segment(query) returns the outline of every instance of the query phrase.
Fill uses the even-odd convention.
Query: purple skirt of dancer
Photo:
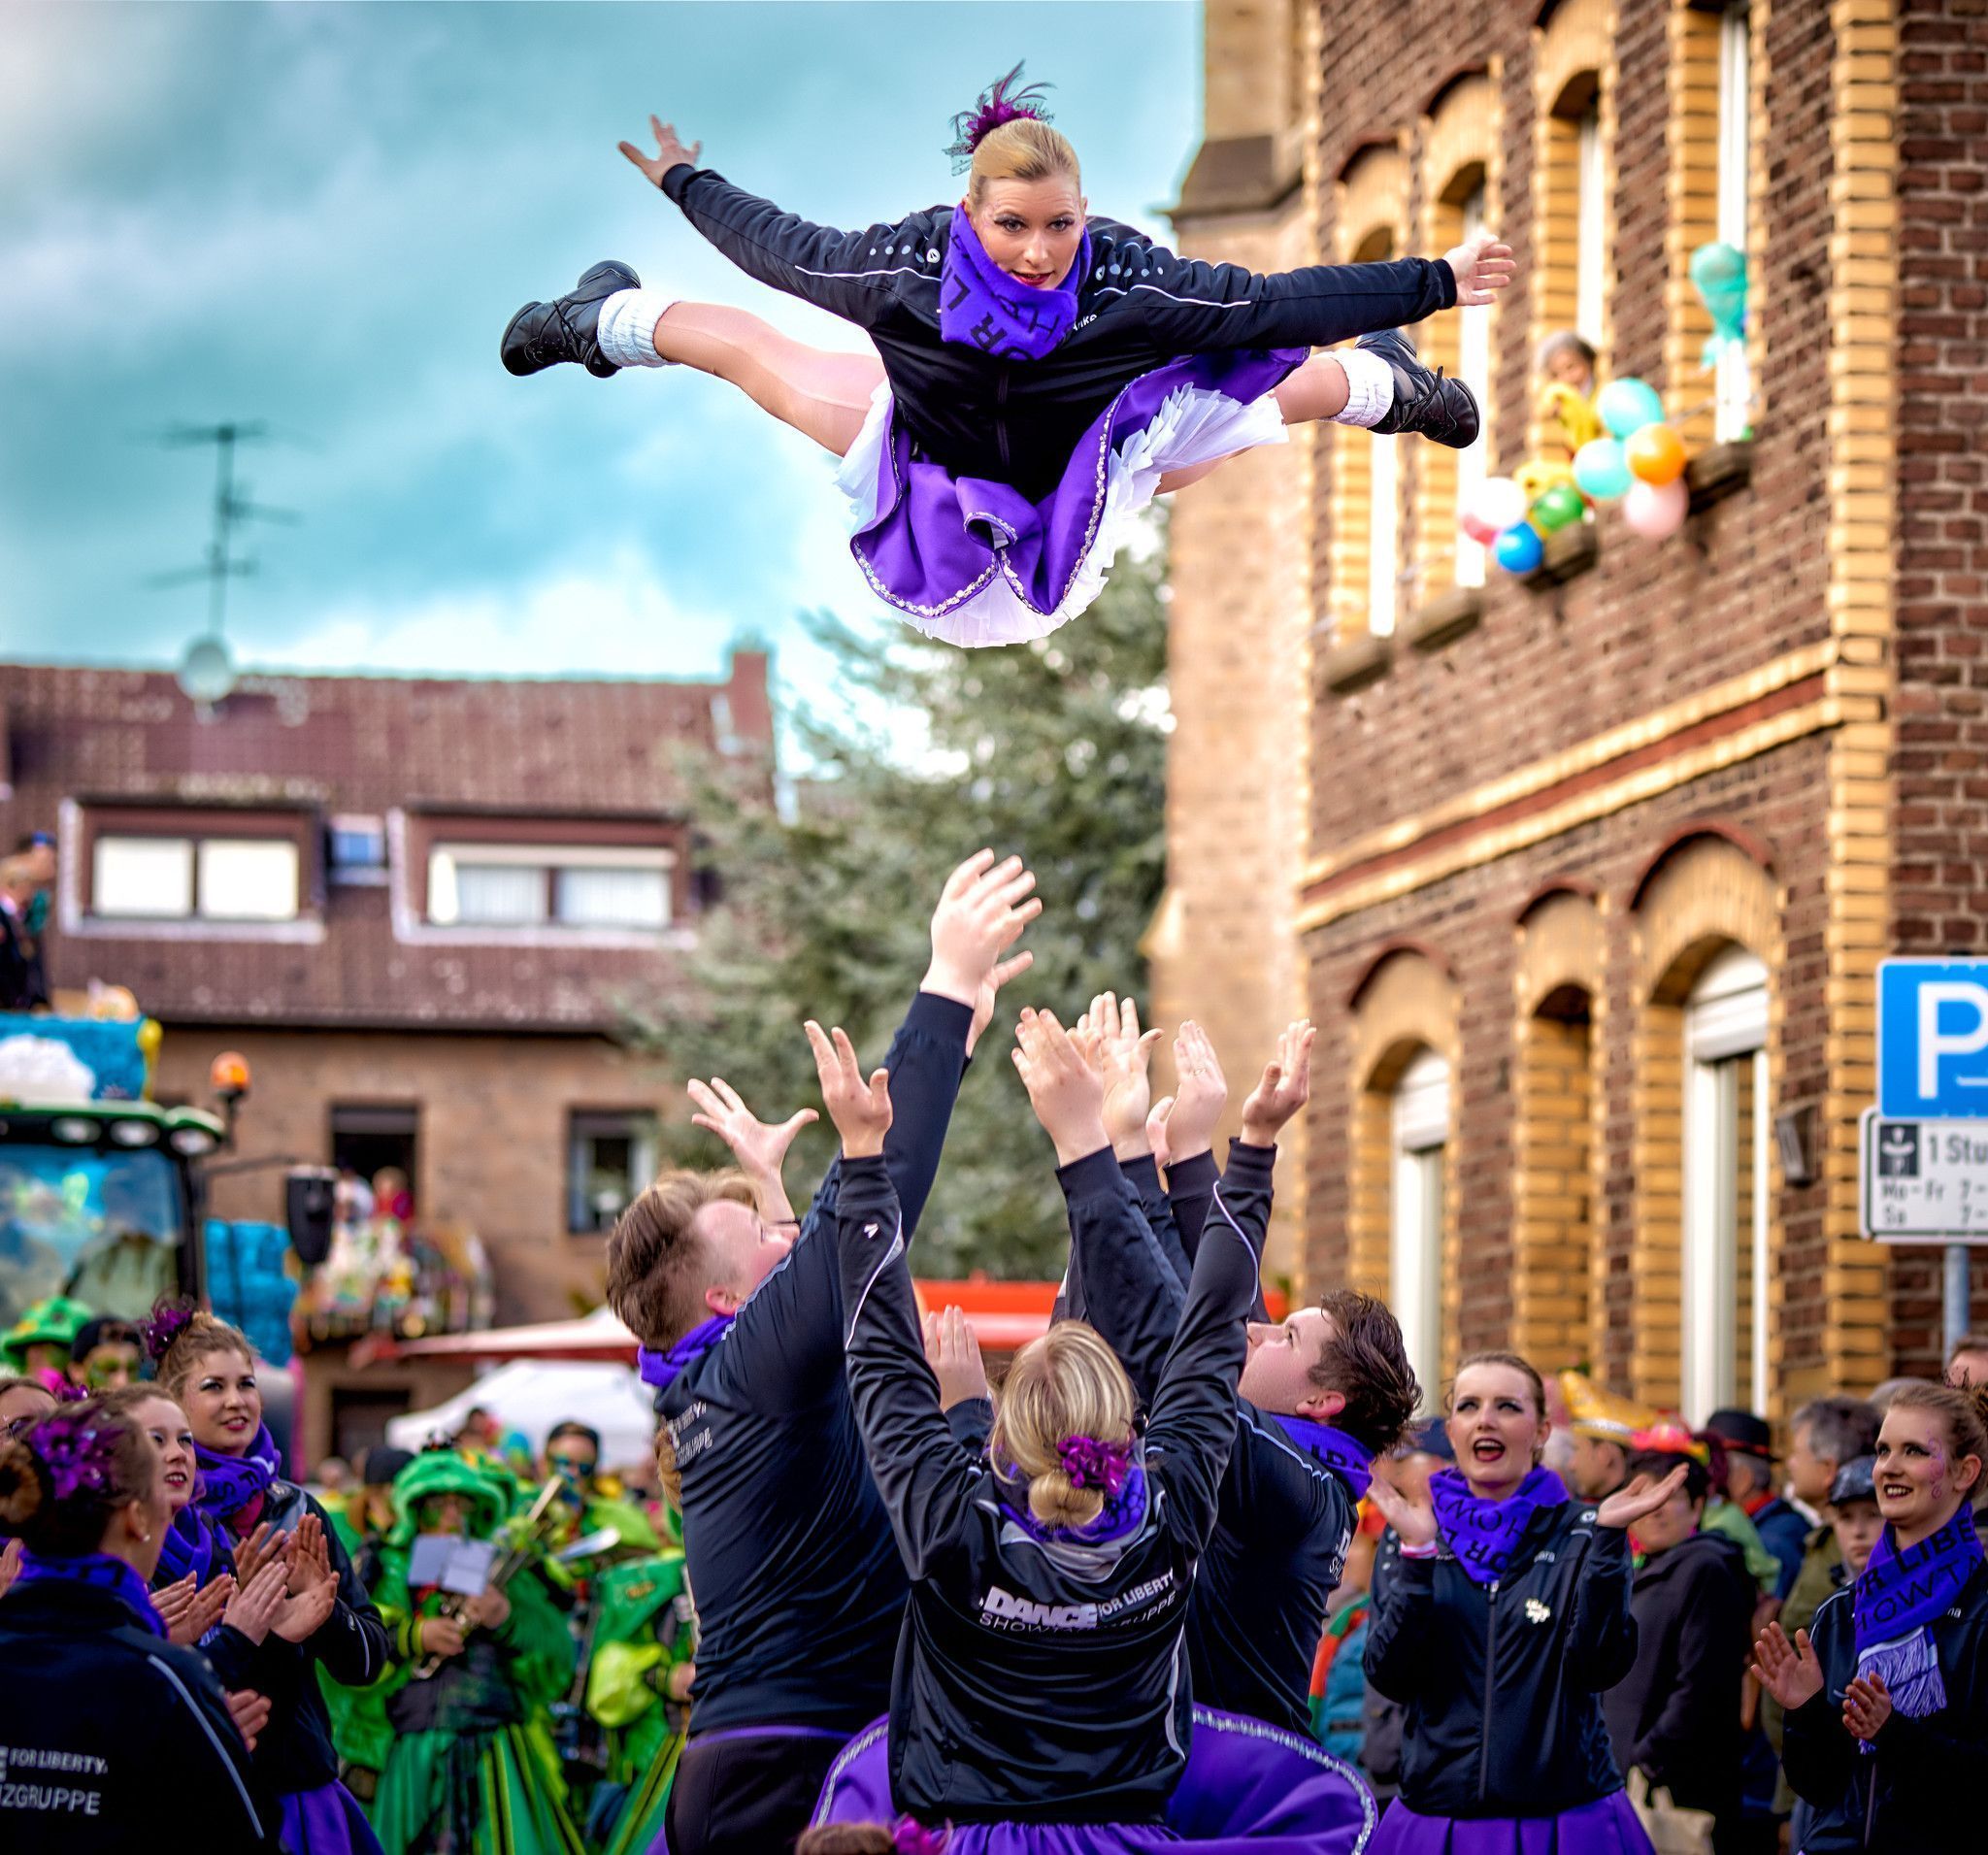
[[[1162,1823],[1143,1825],[972,1823],[953,1826],[945,1855],[1138,1855],[1190,1845],[1221,1855],[1361,1855],[1375,1835],[1376,1805],[1354,1770],[1309,1739],[1258,1721],[1196,1706],[1188,1763]],[[853,1739],[829,1772],[812,1822],[896,1822],[898,1814],[890,1794],[885,1722],[879,1721]]]
[[[1551,1817],[1466,1819],[1419,1815],[1398,1801],[1386,1813],[1373,1846],[1373,1855],[1653,1855],[1652,1844],[1624,1790]]]
[[[281,1796],[282,1843],[287,1855],[384,1855],[381,1846],[356,1800],[342,1783],[335,1781],[312,1790]]]
[[[851,552],[874,591],[918,630],[960,646],[993,646],[1042,637],[1082,612],[1099,593],[1113,559],[1168,471],[1182,470],[1286,438],[1273,389],[1307,358],[1307,349],[1232,350],[1173,360],[1129,383],[1092,424],[1070,457],[1054,493],[1036,503],[1000,481],[953,475],[914,453],[887,386],[878,388],[864,428],[843,461],[837,480],[850,504]]]

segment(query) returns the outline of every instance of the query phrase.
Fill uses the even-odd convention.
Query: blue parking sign
[[[1877,1032],[1879,1109],[1883,1115],[1909,1118],[1988,1117],[1988,960],[1913,959],[1884,960],[1879,967]]]

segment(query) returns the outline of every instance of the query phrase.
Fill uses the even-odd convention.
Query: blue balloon
[[[1596,400],[1596,409],[1608,432],[1618,439],[1626,439],[1648,424],[1662,421],[1666,415],[1663,402],[1657,392],[1640,378],[1626,377],[1611,381],[1602,388]]]
[[[1611,436],[1590,440],[1574,455],[1573,466],[1575,483],[1592,502],[1611,502],[1625,495],[1635,480],[1629,466],[1621,441]]]
[[[1494,545],[1493,552],[1498,564],[1507,571],[1515,575],[1529,574],[1539,567],[1543,558],[1544,545],[1541,534],[1529,522],[1519,522],[1500,533]]]

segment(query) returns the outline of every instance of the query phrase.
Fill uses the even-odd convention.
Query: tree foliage
[[[1140,943],[1160,901],[1164,874],[1165,707],[1164,554],[1139,562],[1122,555],[1107,591],[1081,618],[1032,645],[968,651],[900,633],[877,640],[823,616],[812,628],[835,659],[840,703],[834,714],[794,691],[782,727],[812,776],[779,812],[741,796],[736,779],[706,777],[697,812],[704,865],[717,876],[723,900],[702,919],[685,976],[665,995],[629,1002],[628,1037],[663,1059],[674,1077],[723,1076],[764,1119],[817,1101],[801,1023],[809,1014],[845,1026],[865,1062],[878,1062],[928,956],[928,918],[948,870],[980,845],[1024,855],[1037,875],[1045,911],[1022,939],[1036,965],[1005,992],[962,1087],[943,1168],[918,1236],[920,1274],[1034,1276],[1060,1273],[1068,1238],[1048,1143],[1035,1122],[1009,1057],[1019,1006],[1038,1002],[1068,1018],[1102,988],[1144,990]],[[796,1202],[832,1156],[832,1134],[817,1125],[798,1142],[787,1171]],[[710,1141],[679,1124],[664,1136],[674,1159],[709,1165],[722,1157]],[[921,722],[928,745],[906,749]]]

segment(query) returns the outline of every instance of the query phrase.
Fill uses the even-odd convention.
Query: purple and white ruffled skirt
[[[972,1823],[953,1826],[945,1855],[1138,1855],[1191,1846],[1219,1855],[1363,1855],[1375,1832],[1377,1806],[1355,1771],[1311,1740],[1260,1721],[1196,1706],[1187,1767],[1169,1804],[1165,1823],[1127,1825],[1027,1823]],[[880,1720],[856,1737],[830,1769],[811,1824],[897,1821],[888,1772],[887,1722]]]
[[[1385,1813],[1372,1855],[1654,1855],[1652,1844],[1625,1790],[1548,1817],[1468,1819],[1420,1815],[1398,1801]]]
[[[1039,503],[993,480],[955,476],[913,453],[887,384],[877,389],[865,425],[844,459],[836,480],[849,501],[852,554],[874,591],[918,631],[963,646],[997,646],[1043,637],[1084,611],[1100,592],[1111,564],[1164,475],[1286,440],[1285,427],[1272,390],[1307,358],[1307,349],[1237,350],[1182,357],[1144,374],[1122,389],[1075,447],[1055,490]]]

